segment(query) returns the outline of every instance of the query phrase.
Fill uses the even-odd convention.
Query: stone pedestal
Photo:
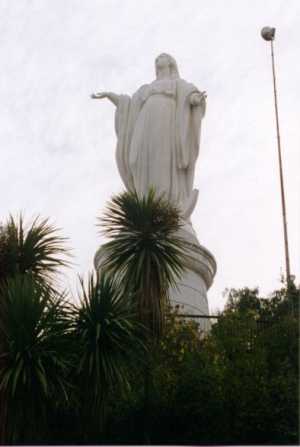
[[[187,262],[186,269],[176,288],[173,288],[170,293],[171,304],[174,305],[184,306],[180,309],[180,313],[191,315],[209,315],[209,309],[207,296],[207,292],[212,284],[216,271],[216,262],[212,254],[204,247],[199,243],[194,232],[181,230],[181,236],[188,242]],[[201,330],[207,331],[210,327],[210,320],[206,318],[196,318]]]

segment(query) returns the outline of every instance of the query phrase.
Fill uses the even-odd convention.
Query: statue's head
[[[175,60],[172,56],[166,53],[161,53],[155,60],[155,64],[156,76],[157,76],[159,71],[167,66],[169,67],[171,79],[175,79],[179,78],[179,73],[176,61]]]

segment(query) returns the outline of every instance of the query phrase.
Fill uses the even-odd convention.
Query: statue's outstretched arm
[[[92,99],[101,99],[106,98],[108,99],[117,107],[119,103],[119,95],[116,94],[111,92],[101,92],[97,93],[93,93],[91,96]]]

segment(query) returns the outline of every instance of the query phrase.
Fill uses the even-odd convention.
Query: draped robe
[[[147,85],[142,86],[132,97],[125,95],[120,96],[115,117],[115,128],[118,140],[116,154],[118,168],[122,179],[128,191],[136,190],[139,195],[145,195],[151,186],[159,193],[164,193],[167,198],[177,204],[185,217],[189,218],[196,204],[198,192],[193,187],[195,165],[199,150],[199,145],[201,121],[205,112],[205,101],[197,106],[191,106],[191,95],[199,92],[195,86],[181,79],[157,80]]]

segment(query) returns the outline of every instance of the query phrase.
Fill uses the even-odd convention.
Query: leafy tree
[[[204,337],[200,334],[194,321],[181,319],[176,310],[170,312],[164,334],[160,340],[152,366],[153,386],[151,400],[151,441],[155,444],[225,444],[229,445],[256,444],[299,444],[298,420],[299,416],[299,395],[298,391],[299,371],[298,361],[299,319],[289,304],[290,300],[299,297],[299,288],[295,287],[291,292],[284,288],[268,298],[261,298],[257,290],[246,289],[228,291],[228,303],[209,333]],[[115,395],[107,429],[107,440],[113,443],[140,444],[143,440],[143,406],[142,381],[143,371],[141,367],[135,369],[135,375],[132,381],[135,385],[129,399],[124,400]]]
[[[201,343],[198,326],[195,322],[183,320],[179,315],[179,309],[168,307],[165,328],[164,332],[148,360],[153,382],[148,404],[150,407],[149,418],[146,429],[151,432],[151,443],[172,443],[170,431],[174,414],[175,391],[178,378],[189,354],[196,354],[199,350]],[[108,421],[105,439],[111,443],[118,444],[140,444],[145,442],[145,406],[144,385],[145,373],[143,361],[130,366],[130,380],[132,384],[131,393],[124,399],[115,394],[111,397]]]
[[[298,442],[298,359],[299,319],[290,306],[290,300],[300,294],[295,285],[290,293],[291,288],[284,288],[276,292],[269,298],[260,298],[257,289],[253,290],[247,289],[229,291],[227,306],[214,326],[209,341],[216,357],[218,366],[223,375],[222,384],[225,406],[225,415],[224,422],[227,426],[227,434],[222,443],[232,443],[232,437],[237,444],[253,443],[293,444]]]

